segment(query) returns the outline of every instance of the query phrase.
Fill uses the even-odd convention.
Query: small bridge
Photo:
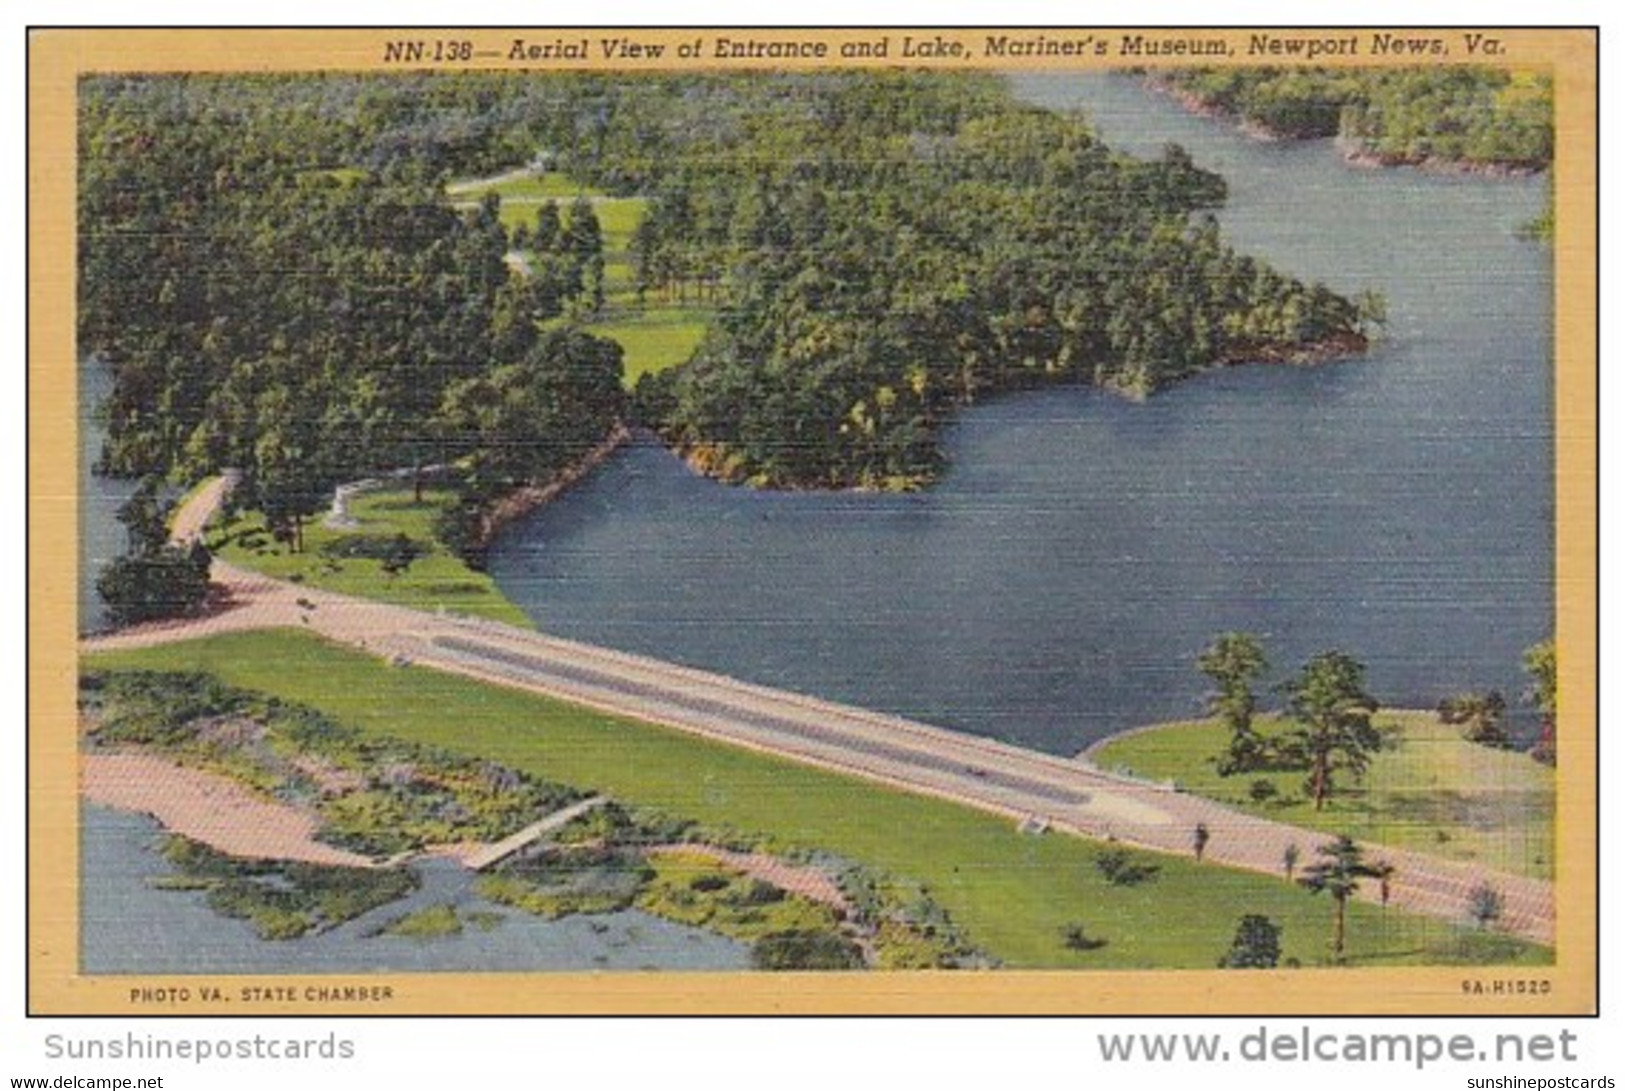
[[[608,796],[595,796],[559,810],[499,841],[491,844],[465,858],[465,867],[479,872],[493,866],[534,843],[548,833],[561,827],[607,802]]]

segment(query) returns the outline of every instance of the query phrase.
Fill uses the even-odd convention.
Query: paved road
[[[85,640],[84,649],[129,647],[227,631],[282,626],[302,627],[381,656],[548,695],[1022,819],[1042,819],[1051,828],[1188,856],[1198,822],[1212,834],[1204,856],[1208,862],[1280,876],[1285,848],[1297,844],[1305,866],[1328,835],[1251,816],[1168,788],[1104,772],[1082,760],[1044,754],[875,712],[739,681],[732,678],[495,623],[433,614],[286,584],[217,562],[211,577],[226,591],[224,606],[207,617],[150,625]],[[1551,884],[1398,849],[1379,848],[1369,854],[1393,865],[1391,905],[1454,921],[1467,920],[1470,891],[1486,881],[1504,896],[1503,928],[1543,943],[1553,943],[1555,911]],[[1367,882],[1360,896],[1377,900],[1377,883]]]

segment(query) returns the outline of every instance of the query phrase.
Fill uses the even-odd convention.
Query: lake
[[[1019,95],[1040,105],[1089,111],[1110,146],[1148,156],[1175,140],[1231,184],[1220,222],[1236,247],[1348,295],[1373,287],[1388,298],[1389,329],[1365,359],[1314,368],[1237,368],[1208,374],[1139,404],[1080,387],[1002,396],[963,414],[945,435],[951,468],[937,487],[917,495],[766,493],[702,480],[655,444],[632,445],[561,499],[507,528],[490,560],[496,581],[544,630],[1065,754],[1127,726],[1198,712],[1206,686],[1192,660],[1214,633],[1237,628],[1264,635],[1277,680],[1318,651],[1337,647],[1368,664],[1370,688],[1387,705],[1427,705],[1466,687],[1522,692],[1521,651],[1553,632],[1552,274],[1550,249],[1515,235],[1544,205],[1546,180],[1346,168],[1329,142],[1256,143],[1224,123],[1195,117],[1123,76],[1042,74],[1013,78]]]

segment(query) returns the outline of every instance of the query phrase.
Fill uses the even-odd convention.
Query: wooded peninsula
[[[387,467],[445,465],[457,499],[443,529],[454,542],[493,501],[573,464],[623,421],[650,427],[710,474],[767,487],[916,488],[941,472],[938,427],[959,407],[997,392],[1054,382],[1092,383],[1140,397],[1209,366],[1254,360],[1301,361],[1359,352],[1381,301],[1354,302],[1233,251],[1208,213],[1225,201],[1225,183],[1174,145],[1150,163],[1112,153],[1079,117],[1021,105],[997,76],[875,72],[641,77],[483,74],[91,77],[79,87],[79,349],[111,367],[103,471],[188,481],[230,466],[242,470],[241,500],[292,532],[327,503],[333,485]],[[690,359],[622,389],[622,347],[586,330],[618,291],[630,305],[669,301],[706,309],[710,326]],[[550,199],[516,225],[493,192],[461,203],[447,193],[451,180],[509,172],[520,164],[578,187],[564,209]],[[641,201],[624,269],[607,269],[597,201]]]
[[[1546,76],[1479,67],[1436,66],[1412,68],[1351,68],[1329,69],[1268,67],[1186,68],[1158,72],[1152,82],[1173,92],[1194,109],[1237,118],[1259,135],[1280,139],[1339,138],[1350,161],[1375,165],[1434,165],[1489,172],[1537,172],[1549,166],[1553,155],[1552,81]]]

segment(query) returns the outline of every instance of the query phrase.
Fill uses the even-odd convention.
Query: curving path
[[[891,716],[491,622],[439,615],[287,584],[216,562],[211,575],[224,594],[207,616],[138,627],[82,641],[84,651],[142,646],[221,632],[279,626],[302,627],[399,663],[408,662],[582,704],[1025,820],[1037,817],[1064,831],[1186,856],[1198,823],[1208,826],[1207,862],[1279,876],[1286,846],[1297,845],[1307,866],[1328,835],[1236,812],[1211,801],[1102,771],[1085,761],[1044,754]],[[1486,881],[1505,898],[1501,928],[1548,945],[1555,937],[1554,895],[1551,883],[1483,869],[1395,847],[1368,853],[1393,865],[1390,905],[1457,922],[1467,921],[1470,890]],[[175,526],[202,526],[230,488],[199,490]],[[1379,886],[1367,880],[1359,896],[1375,902]]]

